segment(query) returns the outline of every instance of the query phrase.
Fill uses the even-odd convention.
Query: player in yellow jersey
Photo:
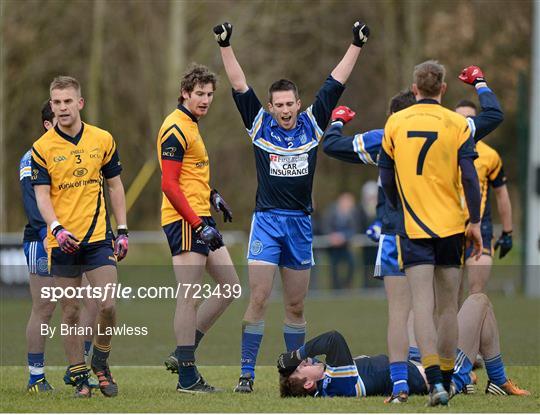
[[[481,193],[481,229],[483,245],[482,256],[477,260],[471,257],[469,248],[465,252],[465,261],[469,287],[469,294],[485,292],[485,288],[491,272],[493,248],[493,228],[491,216],[490,193],[492,188],[495,195],[497,206],[502,224],[502,232],[495,245],[496,249],[500,247],[500,258],[504,257],[512,248],[512,212],[511,203],[506,184],[506,179],[501,158],[497,152],[483,141],[478,141],[476,147],[479,156],[474,162],[478,175]],[[477,106],[469,100],[462,100],[457,104],[455,111],[467,118],[475,117],[477,113]]]
[[[199,131],[198,121],[206,115],[213,100],[217,77],[203,65],[193,65],[183,76],[180,87],[180,95],[177,108],[165,118],[157,138],[157,151],[162,171],[162,183],[163,197],[161,213],[161,223],[169,243],[177,282],[181,289],[178,297],[174,320],[177,348],[165,363],[168,369],[179,373],[178,392],[205,393],[215,392],[216,388],[206,383],[195,366],[195,351],[201,339],[232,301],[231,289],[239,286],[239,280],[230,257],[210,212],[210,204],[223,213],[225,221],[232,221],[232,214],[228,206],[216,190],[211,190],[209,185],[210,177],[209,160],[204,143]],[[200,305],[194,295],[202,283],[205,268],[218,285],[221,295],[212,295]]]
[[[479,256],[481,248],[480,221],[480,195],[477,176],[473,161],[477,156],[472,134],[465,118],[441,106],[442,95],[446,92],[445,68],[436,61],[428,61],[415,66],[412,90],[417,100],[417,104],[391,115],[386,124],[379,163],[381,183],[392,205],[397,206],[398,193],[403,207],[404,230],[399,237],[400,257],[412,292],[415,333],[430,386],[429,406],[448,403],[458,338],[457,311],[457,300],[464,245],[465,217],[461,202],[460,176],[471,218],[466,235],[475,242],[473,256]],[[434,323],[435,309],[438,315],[438,328]]]
[[[32,149],[32,181],[39,210],[49,229],[47,237],[50,269],[57,287],[72,289],[81,286],[81,277],[84,272],[92,287],[104,287],[117,282],[116,261],[124,258],[128,248],[128,237],[124,190],[120,177],[121,167],[115,142],[110,133],[81,121],[80,112],[84,106],[80,85],[76,79],[66,76],[58,76],[50,84],[51,107],[58,121],[56,125],[35,142]],[[65,296],[59,300],[62,308],[62,322],[71,328],[68,335],[63,336],[64,346],[69,364],[63,381],[76,387],[76,397],[90,397],[91,391],[88,382],[89,371],[84,360],[82,339],[73,329],[79,322],[79,299]],[[93,356],[91,366],[98,379],[101,392],[106,396],[117,396],[118,388],[109,370],[108,361],[112,336],[107,334],[96,333]],[[116,324],[115,299],[107,297],[97,302],[99,308],[98,321],[101,333],[105,333]],[[118,236],[114,238],[109,222],[103,193],[106,180],[112,209],[118,224]]]

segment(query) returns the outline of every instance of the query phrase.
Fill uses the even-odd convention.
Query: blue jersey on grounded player
[[[346,162],[377,165],[380,150],[384,133],[383,129],[373,130],[351,136],[343,136],[341,131],[343,124],[338,122],[332,124],[325,134],[324,152],[330,156]],[[495,129],[503,121],[503,113],[495,94],[487,87],[478,88],[479,99],[482,110],[477,116],[467,118],[470,129],[475,141],[479,141]],[[403,223],[400,205],[394,210],[388,201],[383,190],[379,188],[377,208],[377,217],[382,223],[381,234],[394,235],[400,233]]]
[[[23,204],[28,221],[25,227],[24,232],[23,242],[30,242],[37,241],[41,242],[47,235],[47,226],[41,215],[37,205],[35,194],[31,181],[32,170],[31,163],[31,149],[24,154],[20,161],[20,186],[23,200]]]
[[[233,92],[234,99],[254,147],[258,184],[255,211],[278,209],[303,211],[308,214],[312,212],[312,186],[316,163],[317,149],[333,110],[344,90],[344,86],[330,75],[319,91],[313,104],[298,115],[297,126],[289,131],[281,128],[271,114],[265,111],[252,88],[244,93]]]

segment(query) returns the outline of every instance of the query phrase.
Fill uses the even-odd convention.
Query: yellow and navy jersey
[[[385,126],[381,155],[378,166],[395,169],[396,182],[403,208],[405,231],[406,236],[411,239],[445,237],[464,232],[465,228],[465,213],[462,205],[460,172],[458,163],[461,158],[476,158],[475,145],[468,122],[464,117],[439,105],[435,100],[425,99],[412,106],[390,116]]]
[[[57,126],[43,134],[32,146],[32,185],[50,185],[50,197],[58,221],[78,239],[84,244],[106,240],[112,237],[103,191],[104,179],[109,179],[119,175],[122,170],[115,141],[110,133],[91,125],[83,123],[80,132],[74,137],[65,134]],[[58,247],[57,242],[48,229],[48,248]]]
[[[491,211],[489,201],[490,186],[496,188],[506,184],[506,177],[503,168],[502,161],[497,151],[482,141],[476,143],[476,149],[478,154],[478,158],[474,162],[475,167],[478,175],[481,195],[481,211],[480,211],[483,223],[485,219],[491,220]],[[468,210],[466,210],[467,216],[468,218]]]
[[[157,150],[160,167],[162,160],[175,160],[183,163],[179,181],[179,185],[193,211],[199,216],[210,216],[210,188],[209,183],[210,177],[209,158],[202,138],[199,132],[197,120],[184,106],[180,105],[174,111],[165,118],[157,137]],[[183,219],[163,193],[161,212],[161,225],[164,226],[173,222]]]

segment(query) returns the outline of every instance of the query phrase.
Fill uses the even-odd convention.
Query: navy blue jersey
[[[326,366],[323,379],[317,381],[317,389],[314,396],[321,397],[359,397],[381,395],[389,395],[392,390],[392,382],[390,376],[389,358],[385,355],[371,356],[363,356],[353,359],[347,343],[343,336],[338,331],[330,331],[312,339],[299,349],[301,359],[314,358],[321,355],[326,356]],[[427,392],[424,379],[414,364],[408,362],[409,382],[411,386],[411,393],[422,394]]]
[[[239,93],[233,90],[233,97],[254,147],[258,186],[256,196],[256,211],[275,209],[300,210],[308,213],[312,213],[312,185],[316,165],[317,149],[333,110],[344,90],[344,86],[330,76],[319,90],[314,103],[298,115],[297,126],[290,130],[282,129],[270,113],[265,111],[252,88],[244,93]]]
[[[24,154],[24,155],[20,161],[20,185],[23,201],[24,208],[28,221],[25,227],[23,240],[24,242],[41,241],[46,237],[47,231],[47,227],[45,222],[42,217],[38,208],[34,191],[31,181],[32,171],[31,149]]]
[[[350,163],[357,163],[373,165],[377,165],[379,153],[381,149],[384,130],[380,129],[372,130],[352,136],[342,136],[342,130],[343,124],[338,122],[332,124],[325,133],[323,148],[324,152],[331,157]],[[381,221],[382,225],[381,230],[381,234],[396,234],[402,221],[401,216],[401,208],[399,203],[397,209],[392,208],[391,204],[387,202],[386,197],[379,182],[378,200],[377,207],[377,219]]]

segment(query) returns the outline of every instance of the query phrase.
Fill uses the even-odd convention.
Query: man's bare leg
[[[310,269],[298,270],[282,267],[280,269],[282,284],[285,313],[284,330],[283,334],[287,351],[297,350],[305,343],[306,323],[304,315],[304,301],[308,291],[310,276]]]
[[[469,258],[466,261],[466,266],[468,281],[469,294],[484,293],[486,292],[486,286],[490,276],[493,261],[491,256],[487,255],[482,255],[479,259]]]
[[[83,336],[84,346],[84,353],[85,359],[88,364],[88,359],[93,340],[93,334],[97,332],[98,299],[83,297],[82,302],[84,307],[81,311],[80,316],[80,323],[82,327],[90,327],[92,331],[88,330],[87,333]],[[89,286],[90,284],[85,274],[83,274],[81,283],[83,287]]]
[[[387,343],[390,366],[390,374],[393,385],[391,397],[387,399],[388,403],[400,398],[397,396],[402,392],[409,393],[408,382],[408,372],[407,365],[409,345],[407,321],[408,323],[411,306],[411,295],[407,279],[402,276],[384,276],[384,282],[388,305],[388,314]]]
[[[183,388],[188,388],[198,381],[198,375],[195,365],[195,336],[197,321],[197,313],[198,301],[194,296],[197,284],[202,284],[203,275],[207,257],[201,254],[193,252],[184,252],[180,254],[173,256],[173,265],[177,283],[182,285],[177,299],[174,320],[174,328],[177,342],[177,346],[175,354],[179,365],[179,385]]]
[[[84,363],[84,355],[82,341],[82,337],[74,333],[74,329],[76,325],[79,325],[80,305],[79,299],[73,298],[67,298],[64,296],[59,300],[62,311],[62,324],[64,324],[71,329],[68,334],[63,336],[63,341],[65,353],[70,366]],[[81,281],[81,277],[59,277],[55,276],[54,281],[55,285],[65,290],[66,288],[71,287],[75,288],[80,286]]]

